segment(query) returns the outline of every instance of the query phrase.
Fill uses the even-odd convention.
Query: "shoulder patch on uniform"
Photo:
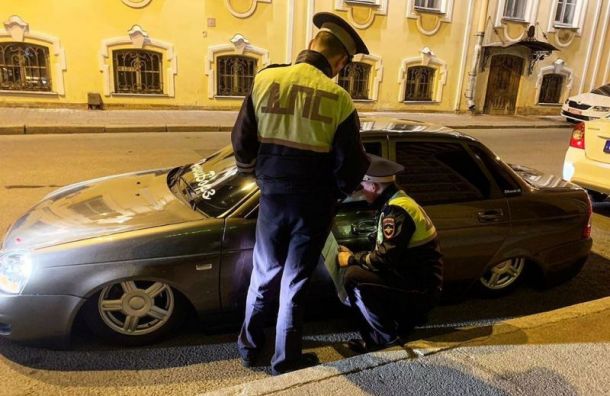
[[[382,221],[382,226],[384,237],[387,239],[392,239],[395,234],[396,226],[394,217],[384,217]]]

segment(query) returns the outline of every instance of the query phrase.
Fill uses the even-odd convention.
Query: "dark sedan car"
[[[136,344],[151,342],[174,328],[190,305],[203,319],[218,312],[239,311],[244,303],[249,280],[259,193],[254,179],[237,173],[230,146],[199,162],[172,169],[161,169],[107,177],[67,186],[47,196],[11,226],[0,252],[0,334],[12,340],[61,345],[67,342],[77,314],[82,315],[95,334],[123,343]],[[445,284],[475,285],[490,294],[503,293],[515,286],[528,267],[547,277],[569,269],[574,275],[584,263],[591,249],[590,228],[591,205],[584,189],[533,169],[505,164],[477,140],[446,128],[398,121],[364,121],[362,136],[366,151],[404,163],[406,170],[397,177],[398,184],[423,205],[438,229],[445,262]],[[355,193],[341,205],[332,231],[338,241],[354,250],[369,248],[368,235],[374,227],[375,210]],[[308,298],[317,302],[336,298],[331,281],[321,261]]]

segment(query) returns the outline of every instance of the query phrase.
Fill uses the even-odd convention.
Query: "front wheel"
[[[160,339],[184,320],[185,305],[180,295],[173,290],[168,284],[156,281],[136,280],[128,280],[106,286],[87,301],[84,314],[85,320],[92,331],[106,341],[123,345],[142,345],[151,343]]]
[[[517,285],[523,276],[525,265],[525,258],[510,258],[494,265],[487,269],[484,274],[480,277],[479,282],[480,287],[485,295],[493,297],[503,295],[513,290]]]

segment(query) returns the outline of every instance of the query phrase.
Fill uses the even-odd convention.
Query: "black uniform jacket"
[[[387,280],[390,286],[408,290],[429,291],[433,292],[440,291],[442,284],[442,260],[437,237],[421,246],[409,247],[409,243],[415,230],[415,223],[405,209],[395,205],[388,205],[388,201],[397,191],[397,187],[391,186],[384,191],[377,201],[384,203],[377,217],[383,215],[384,220],[393,221],[394,229],[390,236],[385,231],[378,234],[383,237],[381,241],[376,240],[374,250],[356,253],[350,260],[350,265],[359,265],[366,269],[378,272],[380,276]],[[375,232],[375,239],[377,239],[378,232]]]
[[[232,132],[231,138],[238,167],[241,172],[254,172],[262,194],[292,194],[319,193],[341,198],[351,193],[359,184],[369,165],[359,134],[360,123],[349,94],[330,80],[331,70],[327,59],[318,52],[306,50],[300,53],[295,65],[275,65],[263,70],[256,76],[253,91],[245,98]],[[326,147],[315,146],[322,134]],[[286,82],[286,76],[292,76],[300,81],[293,84],[290,79]],[[328,130],[332,117],[338,125]],[[344,112],[340,124],[337,116],[340,112]],[[299,125],[298,131],[294,131],[294,127],[285,125]],[[271,125],[273,130],[260,130]],[[302,66],[303,62],[314,67]],[[272,67],[280,69],[264,71]]]

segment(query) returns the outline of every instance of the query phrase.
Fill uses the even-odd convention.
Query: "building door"
[[[515,111],[520,79],[523,69],[523,59],[519,57],[511,55],[497,55],[492,58],[485,101],[484,112],[488,114],[514,114]]]

